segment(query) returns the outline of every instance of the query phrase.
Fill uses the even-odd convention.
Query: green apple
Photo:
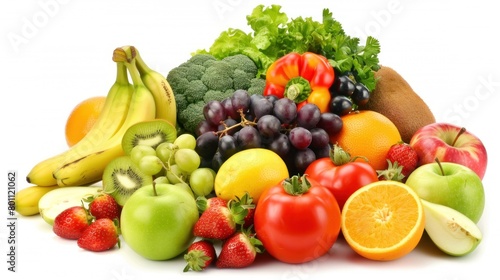
[[[419,197],[428,201],[450,207],[460,212],[476,223],[479,221],[484,209],[485,201],[485,197],[483,185],[481,179],[472,169],[460,164],[448,162],[435,162],[422,165],[413,171],[407,179],[406,184],[416,191]]]
[[[167,260],[176,257],[185,251],[194,239],[193,228],[199,216],[198,211],[194,197],[187,192],[184,188],[170,184],[154,184],[144,186],[132,194],[123,207],[121,215],[121,233],[124,240],[128,246],[141,256],[151,260]]]

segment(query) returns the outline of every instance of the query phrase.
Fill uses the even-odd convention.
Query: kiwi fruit
[[[153,177],[143,173],[132,160],[129,156],[122,156],[114,159],[107,165],[103,172],[103,176],[102,183],[104,192],[109,194],[114,197],[116,201],[119,205],[123,206],[130,196],[138,189],[146,185],[152,184],[153,180]]]
[[[147,145],[152,147],[155,149],[160,144],[166,142],[172,143],[177,137],[177,131],[176,127],[169,122],[163,119],[155,119],[153,120],[139,122],[129,127],[125,133],[122,139],[122,147],[125,154],[129,155],[131,150],[138,145]]]
[[[428,106],[419,95],[415,92],[404,78],[392,68],[385,66],[381,66],[379,70],[374,74],[377,81],[376,87],[371,93],[369,101],[364,106],[360,106],[361,109],[366,109],[375,111],[381,113],[392,121],[398,129],[404,142],[409,143],[413,135],[417,130],[426,125],[431,123],[435,123],[435,117]]]

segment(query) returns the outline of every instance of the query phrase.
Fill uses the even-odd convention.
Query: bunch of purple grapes
[[[196,132],[197,138],[195,149],[202,158],[202,165],[209,167],[217,171],[222,163],[238,151],[251,148],[265,148],[273,151],[283,158],[291,174],[303,173],[309,164],[317,158],[328,157],[331,149],[329,142],[330,136],[337,134],[342,129],[342,119],[336,114],[330,112],[322,113],[316,105],[311,103],[305,105],[299,110],[294,102],[287,98],[278,98],[274,96],[264,96],[257,94],[250,95],[244,90],[236,90],[231,97],[220,101],[211,101],[206,104],[203,111],[205,119],[199,124]]]

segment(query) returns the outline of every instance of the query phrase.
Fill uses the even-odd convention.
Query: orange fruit
[[[260,196],[264,190],[279,183],[283,180],[289,177],[289,173],[286,164],[279,155],[270,150],[262,148],[252,148],[237,152],[226,160],[220,167],[215,177],[214,186],[215,194],[222,199],[229,200],[237,197],[241,198],[246,192],[252,197],[254,202],[258,202]]]
[[[343,235],[346,241],[353,250],[363,257],[374,260],[385,261],[401,258],[411,252],[418,244],[424,232],[425,220],[423,205],[417,193],[403,183],[395,181],[378,181],[364,186],[352,194],[346,202],[342,211],[341,226]]]
[[[86,99],[82,101],[74,107],[69,116],[66,123],[65,130],[65,134],[67,145],[71,147],[83,138],[93,126],[97,120],[101,112],[105,102],[106,97],[102,96],[97,96]]]
[[[353,157],[359,156],[366,158],[372,167],[376,170],[383,170],[387,168],[386,156],[389,149],[392,145],[401,141],[401,136],[398,129],[393,122],[383,115],[377,112],[369,110],[362,110],[358,111],[354,111],[346,115],[342,116],[343,126],[340,132],[329,138],[332,144],[336,143]],[[357,161],[362,161],[366,159],[358,158]]]

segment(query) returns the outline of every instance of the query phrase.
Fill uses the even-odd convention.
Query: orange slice
[[[342,211],[342,232],[346,241],[353,250],[365,258],[381,261],[387,261],[400,258],[411,252],[418,244],[424,232],[425,218],[422,203],[416,192],[406,185],[395,181],[379,181],[364,186],[351,195],[346,202]]]

